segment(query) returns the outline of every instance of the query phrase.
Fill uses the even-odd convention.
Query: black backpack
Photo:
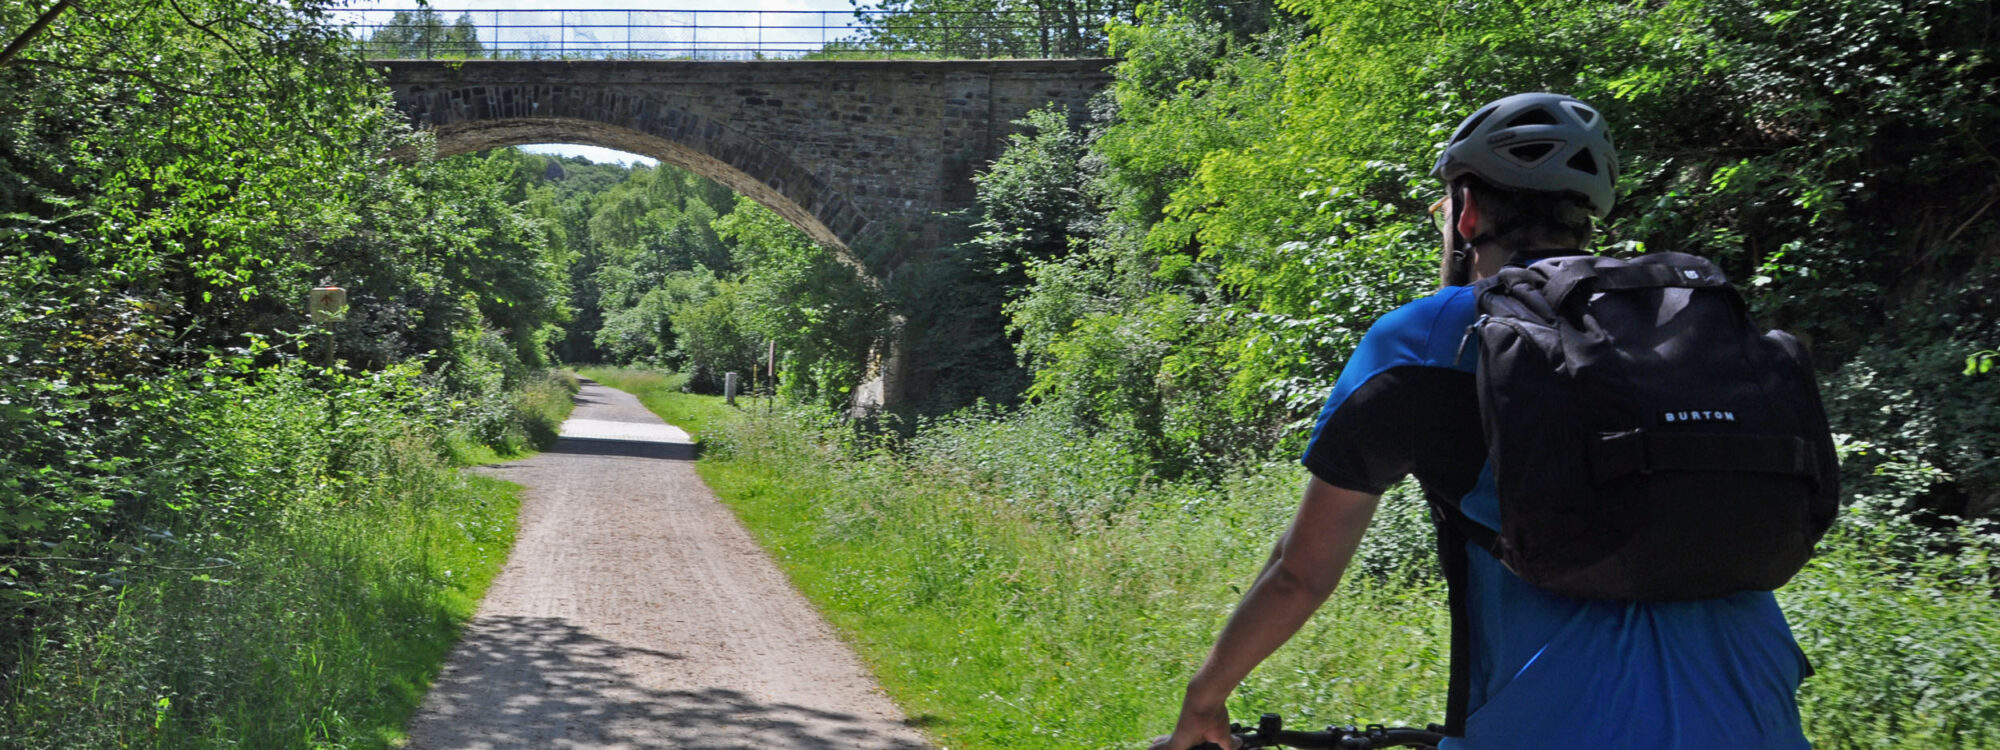
[[[1812,368],[1800,343],[1783,331],[1758,332],[1741,297],[1715,265],[1694,255],[1659,253],[1628,260],[1591,256],[1550,258],[1479,281],[1475,288],[1480,316],[1467,336],[1477,335],[1480,348],[1477,379],[1482,420],[1499,496],[1501,527],[1498,535],[1447,507],[1465,533],[1528,583],[1574,597],[1654,601],[1696,599],[1779,587],[1801,569],[1838,511],[1838,466]]]

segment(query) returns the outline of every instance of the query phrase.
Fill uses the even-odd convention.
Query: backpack
[[[1801,344],[1783,331],[1758,332],[1742,298],[1713,263],[1681,253],[1657,253],[1629,260],[1592,256],[1557,257],[1506,270],[1475,285],[1479,317],[1467,333],[1479,342],[1477,381],[1480,411],[1500,506],[1498,534],[1447,507],[1444,516],[1528,583],[1572,597],[1656,601],[1697,599],[1780,587],[1802,568],[1839,507],[1837,462],[1812,368]]]

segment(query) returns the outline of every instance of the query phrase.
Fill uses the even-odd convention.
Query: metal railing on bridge
[[[948,11],[892,13],[878,10],[818,11],[774,10],[742,11],[626,9],[501,10],[417,9],[352,9],[333,11],[366,56],[372,59],[681,59],[698,60],[940,58],[1028,58],[1095,57],[1106,54],[1105,22],[1115,19],[1130,20],[1133,1],[1089,3],[1087,11]]]

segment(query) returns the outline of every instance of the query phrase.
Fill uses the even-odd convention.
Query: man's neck
[[[1501,269],[1511,265],[1527,265],[1537,260],[1549,257],[1583,254],[1582,250],[1556,245],[1546,245],[1510,253],[1491,244],[1487,244],[1474,248],[1473,280],[1483,279],[1497,274]]]

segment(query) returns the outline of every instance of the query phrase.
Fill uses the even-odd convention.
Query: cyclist
[[[1459,126],[1431,175],[1443,181],[1443,197],[1431,208],[1443,241],[1442,290],[1389,313],[1373,325],[1344,369],[1322,410],[1303,460],[1311,475],[1295,518],[1188,685],[1174,733],[1154,740],[1154,750],[1182,750],[1207,741],[1233,749],[1224,700],[1253,668],[1293,635],[1334,590],[1386,488],[1413,473],[1434,505],[1453,497],[1471,521],[1498,529],[1498,505],[1478,414],[1473,348],[1461,345],[1477,314],[1469,282],[1545,257],[1579,254],[1613,202],[1616,158],[1600,113],[1578,100],[1553,93],[1508,96],[1478,110]],[[1751,592],[1704,600],[1662,603],[1572,599],[1530,586],[1446,523],[1440,523],[1438,549],[1452,599],[1453,633],[1450,694],[1443,750],[1725,748],[1736,750],[1796,750],[1809,747],[1800,726],[1794,692],[1810,670],[1770,592]]]

